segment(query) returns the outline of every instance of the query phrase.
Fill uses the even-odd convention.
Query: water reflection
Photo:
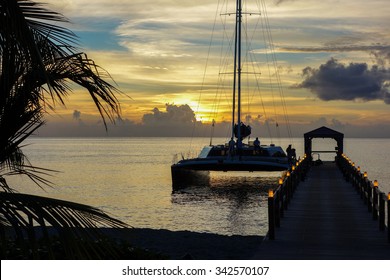
[[[266,227],[266,209],[267,193],[269,188],[277,186],[277,176],[267,177],[262,177],[253,175],[245,176],[234,176],[225,173],[211,176],[208,184],[201,185],[197,184],[190,185],[180,190],[174,191],[171,196],[172,205],[179,207],[182,212],[188,209],[188,220],[196,218],[200,227],[212,229],[215,228],[219,233],[246,235],[264,234]],[[182,219],[182,222],[187,223],[186,219]]]
[[[203,178],[197,182],[191,182],[186,186],[179,190],[174,190],[172,194],[172,203],[180,203],[181,199],[191,198],[191,200],[210,198],[208,199],[223,198],[230,199],[234,201],[239,201],[246,202],[247,199],[251,199],[255,196],[260,196],[265,195],[270,187],[275,187],[277,183],[277,176],[250,176],[222,175],[215,175],[211,173],[208,179]]]

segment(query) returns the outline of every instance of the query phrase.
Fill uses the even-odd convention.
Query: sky
[[[180,0],[46,0],[48,7],[66,16],[72,23],[66,26],[79,36],[79,47],[100,66],[107,70],[122,93],[119,97],[123,117],[105,130],[95,108],[86,91],[75,87],[72,94],[66,101],[66,107],[57,107],[55,112],[49,112],[46,124],[37,134],[46,136],[192,136],[196,127],[195,136],[209,136],[211,129],[211,120],[215,120],[215,133],[221,136],[228,135],[231,119],[231,103],[229,93],[220,91],[217,81],[223,80],[223,87],[229,87],[228,73],[230,64],[226,62],[220,63],[219,54],[229,53],[229,46],[222,52],[219,43],[231,40],[230,30],[221,28],[219,23],[226,21],[227,26],[233,17],[224,14],[232,12],[235,1],[201,0],[196,1]],[[272,0],[266,1],[256,0],[244,4],[244,11],[255,11],[247,18],[254,24],[269,26],[270,33],[245,31],[244,36],[251,38],[259,35],[272,38],[272,42],[247,45],[252,59],[265,59],[253,68],[261,74],[260,93],[249,92],[244,98],[250,105],[243,107],[242,119],[251,125],[256,136],[272,137],[291,135],[301,137],[303,133],[324,125],[344,133],[349,137],[390,137],[390,32],[390,7],[387,0]],[[261,10],[261,18],[256,15],[257,7],[263,7],[264,2],[267,11]],[[276,57],[276,63],[269,68],[265,61]],[[251,59],[247,59],[242,63],[249,67]],[[276,87],[270,85],[271,79],[277,81]],[[271,78],[264,78],[269,71]],[[274,92],[274,87],[283,91]]]

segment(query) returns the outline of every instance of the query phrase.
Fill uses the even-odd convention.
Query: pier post
[[[360,190],[361,200],[362,198],[364,202],[364,190],[365,182],[363,174],[361,174],[360,183],[360,187],[359,185]]]
[[[292,188],[291,196],[292,198],[295,191],[297,183],[297,177],[295,165],[292,165],[291,180],[292,180],[291,184]]]
[[[363,192],[363,196],[364,204],[368,205],[368,185],[369,183],[367,177],[367,172],[364,172],[363,175],[363,180],[362,184],[363,186],[362,190]]]
[[[355,187],[358,193],[360,193],[360,179],[361,177],[360,166],[358,166],[356,171],[355,178],[356,182],[355,183]]]
[[[377,220],[378,218],[378,182],[376,179],[373,184],[373,201],[372,206],[373,220]]]
[[[268,235],[270,240],[274,240],[275,238],[275,219],[274,198],[274,194],[272,189],[270,189],[268,195],[268,214],[269,228]]]
[[[390,191],[387,196],[387,223],[388,239],[389,244],[390,242]]]
[[[284,206],[286,202],[285,203],[286,197],[286,187],[284,181],[283,183],[283,178],[279,178],[278,182],[279,184],[279,189],[278,187],[280,194],[280,206],[278,203],[278,207],[280,210],[279,209],[280,218],[283,218],[284,216],[284,212],[285,206]],[[280,220],[279,222],[279,227],[280,225]]]
[[[274,215],[275,227],[279,228],[280,226],[280,201],[282,197],[281,198],[281,193],[280,188],[278,191],[274,193]]]
[[[287,210],[289,202],[290,202],[291,194],[291,175],[290,171],[287,171],[287,178],[285,182],[286,194],[286,202],[284,206],[285,207],[284,210]]]
[[[372,208],[373,204],[373,187],[370,181],[368,179],[367,182],[368,180],[367,185],[367,200],[368,212],[374,211],[373,210]]]
[[[382,191],[379,196],[379,228],[381,231],[385,230],[385,204],[386,202],[385,195]],[[389,202],[388,203],[389,205]]]

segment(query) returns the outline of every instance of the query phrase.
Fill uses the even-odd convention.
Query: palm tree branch
[[[115,122],[116,117],[120,117],[120,108],[118,100],[114,93],[121,93],[118,89],[103,79],[101,76],[108,73],[97,65],[83,53],[79,53],[63,58],[57,59],[55,63],[50,66],[47,71],[52,87],[58,98],[62,97],[69,91],[70,87],[66,82],[69,80],[87,89],[101,116],[106,126],[106,121],[105,117],[108,117],[111,122]],[[106,106],[102,106],[104,102]]]
[[[0,193],[1,208],[0,213],[3,214],[4,205],[8,205],[7,209],[14,209],[16,215],[23,225],[27,225],[29,224],[26,219],[21,216],[23,214],[30,218],[40,225],[43,226],[47,226],[46,223],[54,227],[84,228],[87,229],[97,228],[106,226],[120,228],[126,228],[128,225],[116,219],[109,216],[102,211],[94,207],[73,202],[50,198],[49,198],[26,194],[1,192]],[[45,223],[44,225],[42,221],[37,217],[41,217]]]

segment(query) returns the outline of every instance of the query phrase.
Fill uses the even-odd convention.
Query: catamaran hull
[[[174,191],[179,190],[187,187],[190,186],[196,185],[197,186],[206,186],[210,184],[210,178],[209,174],[210,172],[206,170],[194,170],[188,169],[171,167],[172,185],[173,192]]]
[[[183,160],[176,164],[172,165],[171,170],[177,169],[198,170],[221,171],[278,171],[282,171],[286,170],[290,167],[287,162],[272,161],[265,161],[243,160],[213,160],[205,159],[203,160],[199,159],[194,160]]]
[[[218,159],[220,160],[202,159],[191,159],[189,160],[183,160],[171,166],[172,186],[174,191],[184,188],[190,185],[207,185],[209,182],[209,171],[221,171],[225,172],[232,171],[246,171],[250,172],[261,171],[283,171],[289,168],[288,162],[280,162],[276,160],[271,162],[262,161],[240,160],[226,160]]]

